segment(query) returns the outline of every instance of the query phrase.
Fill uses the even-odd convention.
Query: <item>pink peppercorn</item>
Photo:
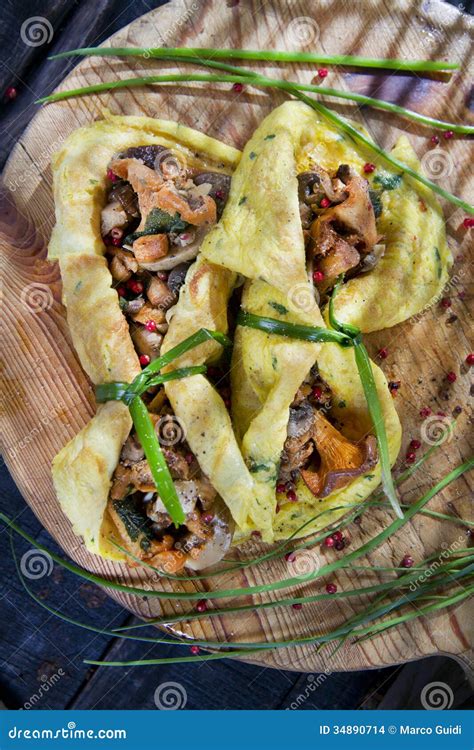
[[[15,86],[9,86],[6,90],[5,93],[5,97],[6,101],[12,101],[17,98],[18,92]]]

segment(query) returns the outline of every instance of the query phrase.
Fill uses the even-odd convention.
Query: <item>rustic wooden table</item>
[[[135,669],[117,672],[89,669],[82,663],[83,658],[123,660],[143,657],[143,645],[97,636],[69,625],[53,617],[32,602],[18,581],[11,556],[7,535],[4,531],[0,536],[3,553],[3,572],[0,591],[0,698],[7,708],[155,708],[154,695],[157,686],[168,681],[180,682],[186,689],[189,709],[272,708],[297,707],[303,709],[326,708],[419,707],[420,681],[441,680],[450,685],[456,698],[452,708],[468,706],[469,690],[463,672],[452,660],[437,658],[405,666],[350,674],[328,674],[318,680],[318,690],[307,692],[311,676],[253,666],[233,661],[146,670]],[[4,22],[0,38],[2,65],[0,72],[0,91],[5,92],[0,147],[0,159],[4,163],[17,139],[36,111],[34,100],[54,88],[75,63],[68,61],[45,62],[47,55],[68,48],[97,44],[133,19],[164,3],[138,0],[131,5],[123,0],[83,0],[76,2],[60,0],[16,2],[9,0],[4,9]],[[41,598],[50,606],[62,608],[73,618],[92,621],[100,627],[116,627],[130,620],[131,616],[94,586],[82,583],[56,566],[39,590]],[[54,548],[52,541],[25,504],[3,466],[0,481],[0,507],[11,516],[20,516],[22,525],[38,540]],[[37,45],[25,45],[21,36],[22,24],[35,16],[47,18],[46,32],[49,42]],[[169,656],[175,648],[153,647],[147,656]],[[18,544],[18,550],[22,555],[29,547]]]

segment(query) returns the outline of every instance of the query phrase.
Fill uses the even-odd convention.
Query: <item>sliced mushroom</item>
[[[182,285],[184,284],[186,275],[190,265],[189,263],[180,263],[171,270],[167,280],[167,284],[169,289],[177,296]]]
[[[147,460],[143,459],[132,466],[131,471],[130,483],[138,490],[145,493],[150,492],[156,492],[156,488],[150,468]],[[179,453],[171,448],[167,448],[163,446],[163,452],[170,471],[171,475],[174,480],[188,480],[190,476],[189,466],[185,458]]]
[[[217,209],[217,220],[221,216],[229,195],[231,182],[230,176],[221,173],[211,172],[203,172],[193,177],[193,180],[196,185],[206,184],[210,185],[209,195],[215,200]]]
[[[129,467],[136,463],[144,458],[144,451],[135,433],[131,433],[125,442],[122,448],[120,459],[125,466]]]
[[[134,344],[139,353],[145,355],[149,356],[151,360],[156,359],[159,354],[163,337],[162,335],[154,331],[149,331],[144,326],[140,326],[131,332],[131,336]]]
[[[346,198],[339,204],[327,209],[321,217],[319,217],[318,222],[330,224],[337,233],[346,237],[353,235],[352,242],[361,253],[365,254],[371,251],[377,240],[377,234],[374,210],[369,196],[368,181],[359,176],[351,167],[344,170]]]
[[[128,182],[118,181],[112,188],[109,194],[109,201],[117,201],[121,204],[122,208],[131,219],[139,217],[138,203],[137,196]]]
[[[190,467],[184,456],[172,447],[163,447],[163,452],[171,474],[173,479],[189,479],[191,474]]]
[[[155,307],[148,303],[144,303],[136,313],[131,314],[131,317],[134,322],[145,325],[149,321],[153,321],[157,326],[163,324],[165,321],[165,314],[163,310]]]
[[[210,524],[206,524],[206,530],[208,535],[203,543],[191,550],[185,566],[196,571],[208,568],[220,562],[230,547],[233,534],[233,523],[228,510],[221,499],[219,497],[210,509],[213,514],[213,519]],[[201,532],[197,529],[198,533],[193,532],[198,538]]]
[[[110,247],[106,251],[113,256],[110,262],[109,267],[112,276],[116,281],[121,282],[127,281],[133,273],[136,273],[138,269],[138,263],[133,254],[120,248]]]
[[[317,228],[325,233],[331,243],[330,251],[325,255],[318,256],[315,262],[315,268],[323,273],[321,281],[317,282],[317,287],[321,293],[332,287],[339,275],[345,274],[359,265],[361,256],[354,246],[349,243],[343,238],[337,235],[328,224],[321,225],[315,222]],[[326,243],[326,239],[322,242]]]
[[[156,159],[164,152],[168,150],[163,146],[155,144],[149,144],[136,147],[130,147],[124,151],[117,154],[115,158],[122,159],[136,159],[141,161],[149,168],[153,170],[155,167]]]
[[[303,202],[299,202],[299,208],[300,218],[303,230],[307,230],[310,228],[313,221],[314,214],[309,205]]]
[[[374,269],[380,260],[383,256],[385,252],[385,244],[375,244],[371,252],[364,256],[361,260],[360,267],[354,271],[356,272],[365,273],[369,272]]]
[[[295,437],[301,438],[310,433],[313,427],[315,418],[314,415],[314,410],[308,402],[303,401],[301,405],[295,408],[290,408],[289,418],[287,430],[288,437],[296,438]]]
[[[165,310],[172,306],[176,301],[176,296],[170,289],[166,283],[154,275],[151,279],[146,292],[147,297],[152,306]]]
[[[339,203],[346,197],[344,193],[339,190],[336,190],[329,174],[326,170],[315,164],[311,170],[298,174],[298,190],[300,202],[306,203],[314,208],[318,207],[322,198],[327,197],[333,203]]]
[[[112,484],[110,491],[110,497],[114,500],[122,500],[128,493],[129,489],[132,484],[132,476],[130,468],[126,467],[119,463],[113,475]]]
[[[141,310],[145,304],[145,299],[141,296],[140,296],[128,301],[123,299],[122,308],[123,312],[128,315],[133,316],[137,314]]]
[[[101,233],[104,238],[107,235],[115,228],[124,228],[129,222],[129,218],[119,201],[114,200],[110,202],[102,209],[101,216]]]
[[[141,267],[152,272],[165,271],[170,270],[180,263],[187,262],[195,259],[199,253],[200,243],[195,242],[190,245],[185,247],[172,246],[168,254],[163,258],[152,263],[141,263]]]
[[[377,446],[375,437],[370,435],[358,444],[353,443],[346,438],[326,419],[321,411],[315,411],[315,418],[313,430],[313,436],[320,459],[320,465],[317,470],[307,469],[301,470],[301,477],[314,496],[322,498],[347,485],[355,478],[367,472],[375,466],[378,459]]]

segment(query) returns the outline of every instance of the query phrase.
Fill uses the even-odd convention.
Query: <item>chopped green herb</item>
[[[369,189],[369,197],[373,207],[375,218],[379,218],[381,214],[383,209],[382,200],[382,192],[378,190]]]
[[[98,180],[94,179],[89,179],[89,184],[94,185],[98,184]]]
[[[249,159],[254,160],[257,156],[257,155],[253,150],[249,155]]]
[[[275,134],[268,134],[268,135],[264,137],[265,142],[266,141],[274,139],[276,137]]]
[[[365,477],[363,478],[370,480],[374,478],[375,474],[368,474],[363,476]]]
[[[82,286],[82,280],[79,280],[76,284],[73,291],[78,292]]]
[[[269,301],[268,304],[279,313],[283,315],[287,314],[289,312],[287,308],[283,305],[277,302],[273,301]]]
[[[238,204],[240,206],[245,204],[247,200],[247,197],[245,196],[243,196],[240,200]]]
[[[125,310],[127,306],[127,299],[126,301],[123,297],[119,297],[119,305],[121,310]]]
[[[188,223],[182,220],[180,215],[177,211],[174,216],[158,208],[153,208],[148,215],[145,224],[144,230],[132,233],[125,238],[124,243],[131,244],[139,237],[156,234],[167,233],[180,233],[184,231],[189,227]]]
[[[434,248],[435,257],[437,265],[437,273],[438,279],[441,278],[442,272],[441,255],[438,247]]]
[[[343,400],[342,400],[338,402],[338,407],[341,408],[345,408],[346,406],[346,402]]]
[[[378,173],[374,178],[374,183],[380,185],[383,190],[393,190],[399,187],[402,181],[403,174],[394,174],[386,172]]]
[[[140,537],[145,537],[139,542],[144,550],[142,542],[148,543],[148,548],[150,545],[148,541],[154,537],[150,525],[150,521],[141,510],[133,496],[128,496],[121,500],[114,501],[113,505],[115,510],[120,518],[131,540],[134,542],[138,541]]]
[[[251,472],[256,473],[264,471],[269,471],[274,469],[274,465],[271,463],[264,463],[266,462],[259,463],[250,456],[247,461],[248,468]]]
[[[276,372],[278,364],[278,360],[277,360],[276,356],[272,355],[272,367]]]

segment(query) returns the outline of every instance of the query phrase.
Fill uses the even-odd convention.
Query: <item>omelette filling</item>
[[[220,217],[228,197],[230,186],[230,176],[217,172],[201,172],[186,166],[168,149],[159,145],[147,145],[128,149],[114,156],[109,164],[108,175],[110,182],[106,204],[101,215],[101,230],[105,245],[110,271],[116,285],[122,310],[128,322],[132,339],[142,364],[147,364],[158,357],[163,339],[167,331],[172,309],[176,303],[188,269],[197,255],[204,236]]]
[[[321,297],[327,295],[340,275],[350,278],[372,270],[383,255],[384,246],[377,241],[376,216],[380,210],[380,203],[375,191],[369,191],[369,183],[350,166],[342,164],[333,175],[317,165],[298,175],[298,191],[300,214],[305,242],[308,266],[317,291]]]
[[[300,387],[291,406],[286,439],[281,457],[277,491],[286,492],[294,491],[300,477],[314,496],[321,500],[333,492],[346,486],[357,477],[367,472],[377,464],[378,458],[376,438],[372,435],[367,436],[356,444],[348,440],[331,420],[332,393],[326,382],[320,376],[316,364],[311,370],[309,375]]]
[[[106,203],[101,215],[101,230],[110,271],[116,285],[122,311],[129,325],[130,334],[141,363],[144,367],[158,357],[170,318],[188,269],[198,253],[203,237],[221,216],[230,188],[230,176],[217,172],[200,172],[182,165],[171,151],[157,144],[128,148],[111,159],[107,175],[110,182]],[[185,524],[176,530],[159,496],[149,466],[135,432],[131,433],[122,449],[119,463],[113,475],[107,511],[124,548],[136,558],[173,574],[186,566],[196,570],[216,564],[224,555],[231,543],[233,528],[229,512],[203,472],[188,445],[163,388],[155,387],[148,390],[144,397],[186,517]]]

